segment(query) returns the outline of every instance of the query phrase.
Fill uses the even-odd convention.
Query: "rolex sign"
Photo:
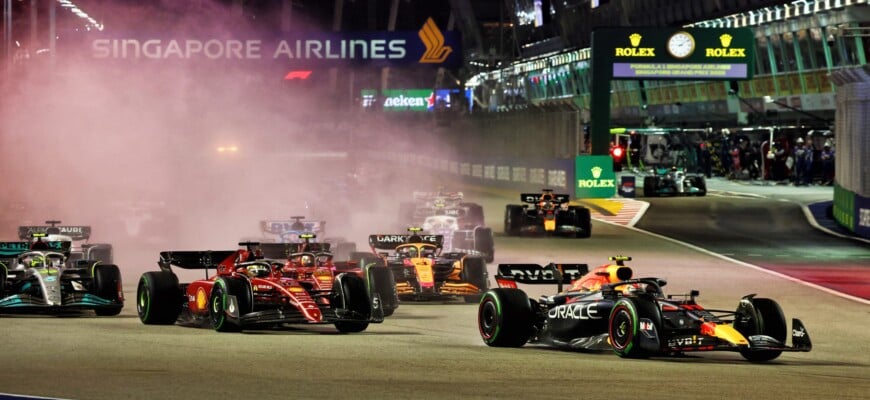
[[[580,199],[589,198],[609,198],[615,195],[617,187],[615,174],[613,170],[613,159],[608,155],[585,155],[575,157],[576,198]]]

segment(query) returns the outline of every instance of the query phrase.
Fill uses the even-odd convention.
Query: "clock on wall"
[[[687,32],[683,31],[673,33],[667,41],[667,52],[675,58],[682,59],[689,57],[695,51],[695,40],[693,36]]]

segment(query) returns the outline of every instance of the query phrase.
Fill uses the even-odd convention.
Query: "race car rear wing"
[[[34,233],[57,234],[68,236],[73,240],[86,240],[90,238],[91,234],[91,226],[60,226],[44,225],[42,226],[19,226],[18,231],[18,237],[22,240],[27,240],[31,238]]]
[[[516,288],[516,283],[533,284],[557,284],[560,293],[564,284],[569,284],[573,281],[588,273],[589,269],[587,264],[560,264],[550,263],[545,266],[541,266],[536,264],[499,264],[496,276],[496,281],[499,287]]]
[[[287,220],[283,219],[276,219],[272,220],[265,220],[261,221],[261,228],[263,232],[273,234],[280,234],[293,231],[293,225],[298,222],[304,225],[304,232],[309,232],[317,234],[322,233],[325,227],[326,221],[315,221],[297,220],[291,219]]]
[[[276,259],[287,259],[291,254],[303,252],[319,253],[330,252],[330,243],[315,242],[311,243],[260,243],[259,248],[262,252],[263,258]]]
[[[542,194],[540,193],[523,193],[520,200],[526,203],[532,204],[536,203],[541,200]],[[570,203],[570,196],[567,194],[552,194],[552,201],[559,203]]]
[[[220,250],[214,251],[208,250],[206,251],[166,251],[160,252],[160,257],[158,264],[162,270],[169,270],[171,266],[176,266],[183,269],[216,269],[219,264],[231,257],[235,257],[237,250]]]
[[[432,244],[440,248],[443,246],[443,235],[411,234],[413,235],[369,235],[369,244],[373,249],[380,250],[395,250],[399,245],[407,243],[425,243]]]

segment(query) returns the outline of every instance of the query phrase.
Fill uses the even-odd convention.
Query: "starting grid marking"
[[[590,208],[592,218],[598,220],[625,226],[633,227],[640,219],[649,207],[649,202],[626,198],[613,198],[607,200],[621,203],[621,207],[612,215],[601,212],[595,208]]]

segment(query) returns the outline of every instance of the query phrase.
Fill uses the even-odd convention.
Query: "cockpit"
[[[31,252],[25,253],[18,257],[18,266],[20,269],[33,268],[44,268],[48,267],[59,268],[63,267],[65,262],[65,257],[63,254],[55,252],[47,252],[35,251]]]

